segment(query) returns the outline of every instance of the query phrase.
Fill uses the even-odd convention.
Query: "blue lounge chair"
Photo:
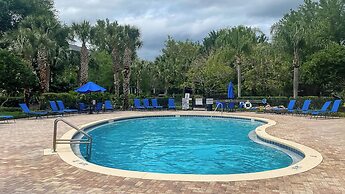
[[[294,108],[296,101],[297,100],[290,100],[290,101],[287,108],[273,108],[272,111],[276,113],[292,113],[294,112]]]
[[[98,102],[95,106],[95,112],[97,112],[97,113],[101,112],[103,107],[103,103],[102,102]]]
[[[64,112],[64,111],[59,110],[57,105],[55,101],[49,101],[50,106],[52,110],[50,113],[55,114],[62,114],[63,116]]]
[[[335,100],[332,107],[330,111],[327,111],[323,114],[325,114],[325,117],[330,116],[334,116],[334,114],[336,114],[338,112],[339,108],[341,105],[342,101],[340,100]]]
[[[325,114],[331,103],[331,101],[327,101],[327,103],[326,101],[320,110],[318,110],[310,111],[311,117],[316,116],[314,117],[325,115]]]
[[[145,109],[145,108],[143,105],[142,107],[139,99],[134,99],[134,107],[135,109],[140,110]]]
[[[35,116],[37,118],[43,116],[48,116],[48,112],[35,112],[31,111],[25,103],[21,103],[23,104],[19,104],[19,105],[24,113],[28,116]]]
[[[59,101],[56,101],[60,110],[65,112],[66,113],[76,113],[79,111],[76,109],[66,109],[63,102],[61,100],[57,100]]]
[[[173,98],[169,98],[168,101],[168,109],[175,109],[176,110],[175,102]]]
[[[105,108],[105,111],[114,111],[114,109],[111,101],[110,100],[106,100],[104,104]]]
[[[0,121],[4,121],[8,123],[9,123],[9,120],[14,120],[15,123],[14,117],[9,115],[0,115]]]
[[[298,109],[295,111],[293,112],[299,114],[305,114],[305,116],[308,112],[309,114],[309,107],[311,103],[311,100],[305,100],[303,105],[302,108],[303,109]]]
[[[154,107],[149,105],[149,100],[145,98],[144,100],[143,98],[143,106],[147,109],[154,109],[152,108]]]
[[[233,102],[229,102],[228,105],[228,107],[227,107],[230,111],[234,111],[235,107],[235,103]]]
[[[158,106],[158,102],[157,99],[151,99],[152,106],[156,109],[161,109],[164,107],[159,105]]]
[[[80,113],[84,112],[88,112],[89,110],[89,108],[84,104],[86,103],[81,103],[77,104],[79,105],[79,111]]]

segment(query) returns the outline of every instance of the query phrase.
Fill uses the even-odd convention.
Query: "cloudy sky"
[[[239,25],[244,25],[258,27],[267,34],[269,34],[270,26],[277,21],[286,13],[291,9],[296,9],[304,0],[55,0],[55,5],[59,13],[60,20],[68,24],[84,20],[88,20],[94,23],[98,19],[105,19],[116,20],[121,24],[130,24],[135,25],[140,29],[142,36],[143,46],[139,51],[139,56],[150,61],[160,54],[168,35],[178,40],[184,40],[188,39],[196,41],[201,40],[212,30]]]

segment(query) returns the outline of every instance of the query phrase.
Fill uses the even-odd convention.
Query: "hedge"
[[[8,97],[10,98],[3,96],[1,96],[0,99],[0,106],[4,101],[5,103],[4,102],[3,107],[19,107],[19,103],[25,102],[24,101],[24,97]]]

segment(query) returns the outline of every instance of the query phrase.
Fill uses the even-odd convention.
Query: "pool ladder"
[[[56,148],[57,144],[86,144],[86,153],[87,157],[91,156],[92,141],[92,137],[88,134],[79,128],[67,121],[62,118],[57,118],[54,122],[53,144],[53,152],[56,152]],[[58,125],[59,122],[62,122],[66,124],[74,129],[80,133],[83,134],[86,139],[57,139],[57,135]]]

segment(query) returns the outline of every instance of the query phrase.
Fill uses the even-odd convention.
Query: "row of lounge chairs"
[[[151,103],[150,105],[149,99],[146,98],[142,100],[143,103],[141,104],[141,100],[139,99],[134,99],[134,109],[139,110],[150,110],[155,109],[159,110],[163,109],[163,106],[158,105],[158,103],[157,99],[151,99]],[[168,109],[172,109],[176,110],[175,101],[173,98],[169,98],[171,99],[168,99]]]
[[[89,112],[93,112],[93,111],[98,113],[104,111],[113,111],[115,110],[113,105],[111,101],[107,99],[104,103],[100,102],[96,103],[95,106],[88,106],[84,103],[79,103],[78,105],[78,109],[72,109],[66,108],[62,100],[58,100],[56,101],[49,101],[49,103],[51,110],[49,111],[31,111],[25,103],[19,104],[19,105],[24,113],[28,116],[33,116],[37,118],[44,116],[55,115],[60,115],[78,113]],[[157,99],[151,99],[151,105],[149,99],[144,99],[142,100],[143,104],[142,106],[141,103],[140,99],[134,99],[134,109],[138,110],[149,109],[163,109],[163,106],[158,105],[158,103]],[[168,99],[168,109],[174,109],[176,110],[175,102],[173,98]],[[9,119],[10,116],[4,116],[3,119]]]
[[[298,109],[295,108],[296,100],[290,100],[290,101],[287,108],[274,108],[266,110],[265,112],[276,113],[281,114],[290,113],[288,114],[304,115],[314,117],[321,117],[334,116],[338,111],[341,105],[342,100],[335,100],[331,108],[330,107],[332,103],[332,101],[328,101],[324,103],[321,109],[315,110],[309,110],[312,101],[310,100],[305,100],[301,109],[297,108]]]
[[[49,111],[31,111],[28,106],[24,103],[20,104],[19,105],[22,110],[28,117],[33,116],[37,118],[44,116],[55,115],[73,114],[76,113],[89,112],[94,111],[98,113],[102,111],[113,111],[114,109],[112,104],[110,100],[105,101],[103,110],[103,103],[101,102],[97,103],[92,110],[91,107],[87,107],[84,103],[79,103],[79,109],[72,109],[66,108],[62,100],[58,100],[56,101],[49,101],[49,103],[51,110]],[[2,119],[9,119],[8,116],[7,116]]]

